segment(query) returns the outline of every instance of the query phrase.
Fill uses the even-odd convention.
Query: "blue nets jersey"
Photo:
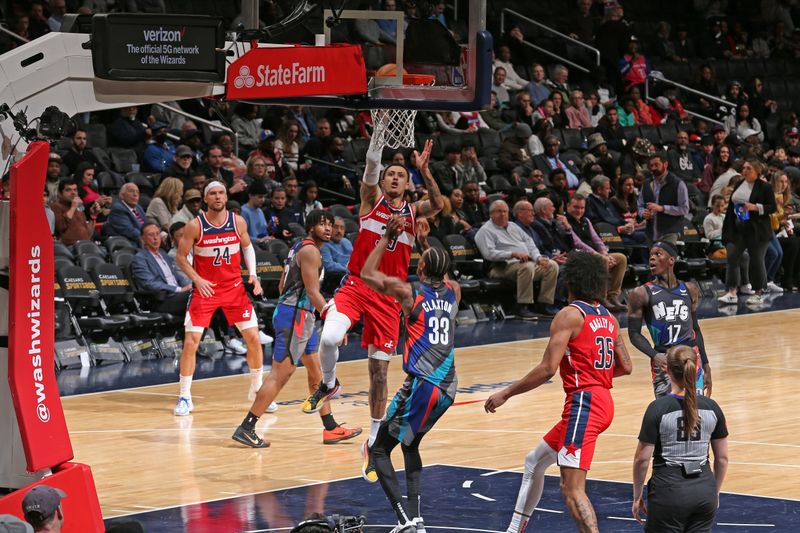
[[[692,304],[690,291],[684,282],[679,282],[677,286],[671,289],[665,288],[649,281],[644,286],[648,294],[648,304],[645,309],[644,318],[651,336],[655,349],[661,352],[674,345],[681,345],[695,346],[695,334],[691,308]]]
[[[303,281],[302,276],[301,269],[297,261],[297,254],[302,247],[307,246],[314,246],[314,241],[309,239],[296,242],[291,248],[286,260],[284,269],[285,273],[284,287],[283,291],[279,297],[278,303],[304,309],[314,313],[314,308],[308,297]],[[324,269],[320,263],[319,274],[321,283],[324,276]]]
[[[453,335],[455,327],[455,319],[458,309],[455,292],[445,282],[435,287],[422,283],[414,283],[412,286],[414,301],[412,309],[405,321],[407,331],[404,354],[403,367],[407,374],[423,379],[437,386],[450,397],[455,397],[457,382],[455,368]]]

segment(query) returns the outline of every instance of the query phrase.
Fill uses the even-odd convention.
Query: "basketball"
[[[396,76],[396,63],[387,63],[378,68],[375,73],[376,76]],[[407,75],[409,73],[403,68],[403,75]]]

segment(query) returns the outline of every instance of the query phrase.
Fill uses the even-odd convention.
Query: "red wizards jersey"
[[[206,214],[202,211],[198,216],[200,223],[200,235],[193,248],[193,267],[202,278],[218,284],[227,284],[232,282],[241,281],[240,252],[240,244],[241,240],[235,222],[235,215],[232,211],[228,211],[226,221],[220,226],[215,226],[206,218]]]
[[[407,278],[412,248],[415,240],[415,219],[412,205],[404,201],[399,209],[394,209],[382,194],[373,209],[365,215],[360,217],[360,228],[353,247],[353,251],[348,264],[349,275],[359,276],[365,262],[367,258],[385,232],[387,220],[394,215],[402,215],[406,220],[404,230],[394,241],[390,242],[381,260],[379,270],[388,276],[397,277],[403,280]]]
[[[578,335],[569,341],[567,351],[560,364],[560,372],[565,392],[569,394],[586,388],[599,386],[608,389],[612,388],[612,381],[614,369],[614,350],[617,334],[617,327],[612,316],[604,306],[600,305],[595,306],[582,301],[577,300],[569,304],[580,311],[584,318],[584,323]]]

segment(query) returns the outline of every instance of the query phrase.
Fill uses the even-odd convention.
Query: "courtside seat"
[[[90,271],[92,277],[97,287],[101,298],[106,305],[107,310],[112,310],[121,313],[119,316],[127,317],[130,327],[151,327],[163,323],[168,319],[161,313],[140,313],[135,304],[133,287],[130,281],[124,274],[121,268],[113,264],[101,263],[94,266]]]
[[[85,270],[78,266],[64,266],[57,272],[58,278],[65,300],[70,303],[74,315],[81,328],[88,333],[103,333],[107,338],[129,323],[128,317],[120,316],[111,316],[104,313],[100,304],[100,293],[94,281]]]

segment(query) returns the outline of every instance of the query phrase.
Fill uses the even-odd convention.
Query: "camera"
[[[319,516],[318,518],[311,517],[301,522],[291,530],[291,533],[315,533],[323,531],[327,532],[344,533],[362,533],[366,520],[365,516],[346,516],[334,514],[326,517]]]

